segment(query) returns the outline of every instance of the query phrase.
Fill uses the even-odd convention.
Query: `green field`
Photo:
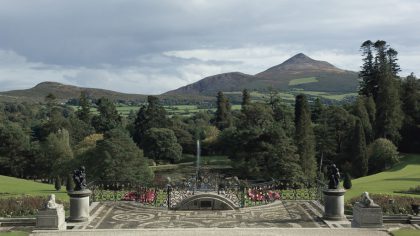
[[[392,230],[391,235],[396,236],[420,236],[420,230],[412,229],[399,229],[395,231],[393,231]]]
[[[27,180],[21,179],[5,176],[0,175],[0,187],[1,185],[0,194],[0,198],[9,197],[18,197],[23,195],[40,196],[47,196],[50,194],[55,194],[57,199],[67,201],[69,199],[64,186],[62,188],[59,192],[54,189],[54,185],[35,182],[31,180]]]
[[[352,189],[347,191],[345,197],[347,201],[356,196],[359,196],[366,191],[370,193],[382,194],[399,195],[415,197],[420,197],[420,195],[399,193],[401,191],[405,191],[412,187],[420,185],[420,154],[407,154],[402,158],[401,162],[397,164],[389,170],[376,174],[352,180]]]
[[[26,236],[30,234],[29,232],[23,231],[12,231],[10,232],[0,232],[0,236]]]
[[[313,83],[319,82],[319,80],[315,77],[307,77],[305,78],[294,79],[290,81],[289,82],[288,86],[294,86],[302,84]]]

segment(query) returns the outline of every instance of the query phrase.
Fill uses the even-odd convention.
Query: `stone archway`
[[[235,210],[240,208],[233,201],[227,198],[222,195],[220,195],[213,193],[202,193],[196,192],[196,194],[190,197],[184,199],[173,209],[178,210]]]

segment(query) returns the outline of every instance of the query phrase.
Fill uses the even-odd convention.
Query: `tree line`
[[[343,105],[325,105],[318,99],[310,103],[305,95],[297,95],[294,105],[284,102],[276,91],[271,90],[266,102],[255,102],[247,90],[243,91],[240,111],[232,111],[229,99],[221,92],[217,93],[216,112],[200,112],[188,117],[169,116],[157,97],[149,96],[146,103],[136,112],[131,112],[128,117],[122,117],[117,111],[114,103],[104,97],[93,102],[83,91],[78,100],[80,108],[76,111],[66,105],[58,104],[53,94],[48,95],[43,104],[3,103],[0,110],[0,174],[50,180],[59,176],[64,180],[76,166],[85,165],[91,179],[140,181],[149,184],[153,179],[152,165],[183,162],[183,154],[195,154],[195,140],[201,140],[204,155],[226,155],[232,160],[232,164],[242,178],[255,179],[286,178],[322,178],[326,165],[333,162],[343,171],[355,178],[378,172],[390,167],[398,161],[398,150],[404,152],[420,152],[420,83],[413,74],[405,78],[399,77],[398,52],[383,41],[372,42],[368,40],[361,45],[363,63],[361,67],[359,96],[354,102]],[[90,111],[93,105],[98,109],[97,115]]]

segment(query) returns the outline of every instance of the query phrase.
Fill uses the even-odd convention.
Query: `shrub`
[[[390,167],[399,161],[399,158],[397,148],[389,139],[379,138],[369,145],[368,149],[369,167],[369,173],[375,173],[380,172]]]
[[[61,179],[58,175],[55,179],[54,186],[57,191],[59,191],[61,188]]]
[[[346,190],[351,189],[352,185],[351,178],[349,174],[347,173],[345,173],[343,182],[343,186]]]
[[[396,196],[381,194],[371,194],[370,196],[374,201],[374,203],[378,204],[382,209],[383,213],[388,215],[395,214],[413,214],[413,210],[411,206],[413,204],[420,204],[420,198],[415,198],[403,196]],[[349,200],[345,205],[346,214],[351,214],[353,205],[357,202],[360,201],[360,197],[355,197]]]

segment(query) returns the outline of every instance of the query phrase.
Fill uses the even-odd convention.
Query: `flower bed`
[[[16,197],[6,198],[0,199],[0,217],[12,217],[31,216],[35,216],[39,209],[43,209],[45,204],[47,200],[46,197],[36,196],[24,196],[20,197]],[[64,203],[64,208],[68,210],[68,203]],[[59,200],[56,201],[61,204]]]

